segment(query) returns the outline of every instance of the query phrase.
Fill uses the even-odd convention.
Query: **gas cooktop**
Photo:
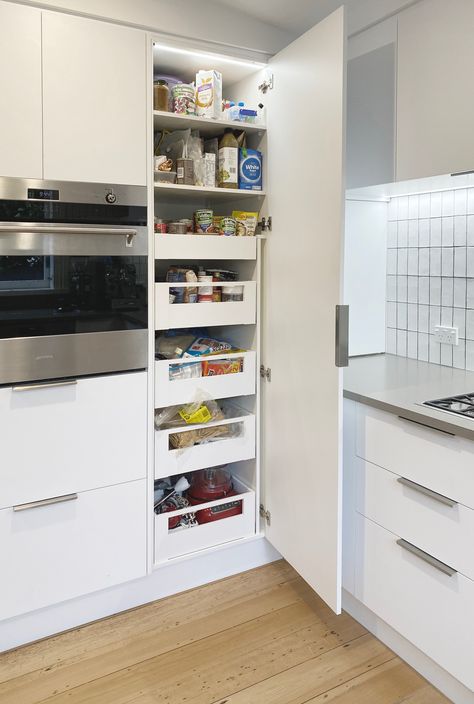
[[[474,419],[474,392],[471,393],[424,402],[423,405],[429,406],[438,409]]]

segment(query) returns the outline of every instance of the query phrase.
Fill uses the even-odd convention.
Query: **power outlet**
[[[456,327],[451,327],[443,326],[439,325],[434,327],[434,337],[435,341],[442,344],[451,345],[455,346],[459,344],[459,329]]]

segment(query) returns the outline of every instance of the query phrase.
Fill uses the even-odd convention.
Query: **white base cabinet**
[[[0,562],[2,566],[2,577],[0,587],[0,619],[6,619],[146,575],[146,480],[141,480],[84,492],[67,501],[18,511],[8,508],[0,511]]]

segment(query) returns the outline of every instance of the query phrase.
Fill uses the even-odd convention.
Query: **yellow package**
[[[236,236],[255,236],[258,222],[258,212],[237,211],[233,211],[232,216],[236,221]]]

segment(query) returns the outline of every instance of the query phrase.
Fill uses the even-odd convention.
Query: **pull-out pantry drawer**
[[[184,358],[172,360],[161,360],[155,362],[155,407],[161,407],[190,403],[195,399],[197,393],[202,392],[215,399],[221,399],[256,394],[256,354],[253,350],[241,353],[216,355],[195,360],[188,358]],[[240,370],[233,373],[203,376],[205,365],[211,365],[216,362],[240,365]],[[192,378],[180,378],[179,370],[189,368],[196,375]]]
[[[356,577],[356,597],[382,619],[467,687],[474,689],[473,655],[474,651],[474,582],[459,573],[447,574],[442,571],[444,566],[435,560],[439,557],[420,553],[408,543],[397,544],[400,537],[365,518],[358,516],[358,549]]]
[[[208,423],[204,426],[191,425],[177,429],[168,429],[155,431],[155,478],[160,478],[201,469],[256,458],[255,418],[254,414],[239,415],[237,410],[233,418]],[[183,448],[175,449],[170,445],[170,435],[174,433],[180,434],[202,428],[221,427],[229,426],[230,434],[214,441]]]
[[[464,438],[447,434],[400,418],[396,415],[361,404],[357,404],[357,426],[356,449],[357,456],[407,478],[432,490],[474,509],[474,442]]]
[[[474,510],[436,493],[429,489],[361,459],[356,462],[357,480],[357,511],[389,530],[437,557],[474,581]]]
[[[0,390],[0,415],[2,419],[2,456],[0,478],[0,509],[48,497],[83,491],[140,478],[146,476],[146,401],[147,395],[146,372],[80,379],[55,385],[42,384],[4,388]]]
[[[57,498],[55,503],[46,498],[40,506],[23,506],[16,510],[9,508],[0,511],[0,563],[2,567],[2,578],[0,582],[0,619],[8,618],[76,597],[145,575],[146,571],[146,479]]]

